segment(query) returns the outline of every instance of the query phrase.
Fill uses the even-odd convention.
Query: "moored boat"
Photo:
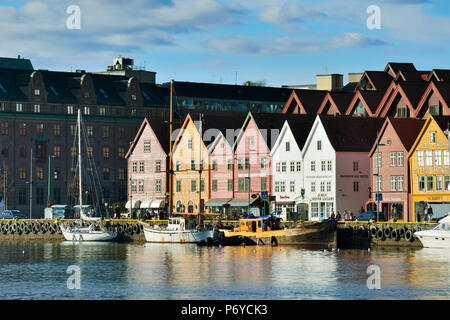
[[[450,248],[450,215],[447,215],[445,218],[441,219],[437,225],[433,228],[429,230],[418,231],[414,233],[414,236],[418,238],[421,242],[424,247],[433,248]]]
[[[337,229],[337,223],[335,219],[330,219],[318,222],[304,223],[305,222],[298,223],[292,228],[280,228],[280,219],[272,216],[266,216],[262,217],[250,217],[239,220],[239,226],[232,231],[223,229],[219,230],[224,233],[225,237],[244,237],[251,240],[255,243],[269,243],[273,245],[298,244],[301,245],[317,245],[331,247],[337,247],[336,235]]]
[[[184,218],[170,217],[168,221],[167,227],[144,225],[144,235],[147,242],[172,243],[197,243],[208,239],[213,237],[213,230],[208,230],[204,227],[188,228],[186,226],[186,222]]]

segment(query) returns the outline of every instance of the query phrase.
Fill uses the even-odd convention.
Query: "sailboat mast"
[[[173,176],[172,155],[172,141],[173,119],[173,80],[171,80],[170,89],[170,107],[169,132],[170,130],[169,139],[169,192],[169,217],[173,216],[172,215],[173,189]]]
[[[79,176],[79,196],[80,214],[80,219],[81,221],[82,203],[82,170],[81,151],[81,111],[82,110],[78,109],[77,123],[78,129],[77,127],[78,133],[78,156]]]

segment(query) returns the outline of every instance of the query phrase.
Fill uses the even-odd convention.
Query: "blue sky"
[[[137,65],[145,65],[148,70],[156,71],[158,84],[170,80],[227,83],[264,80],[269,86],[315,83],[315,74],[342,73],[345,81],[347,73],[383,69],[388,61],[413,62],[420,71],[436,68],[450,68],[450,2],[434,0],[355,0],[337,1],[325,0],[311,1],[289,0],[72,0],[49,0],[17,1],[0,1],[0,56],[14,57],[20,55],[31,59],[35,68],[55,70],[85,69],[89,71],[103,70],[119,55],[134,58]],[[81,29],[67,29],[66,22],[70,15],[65,11],[71,4],[80,7]],[[366,24],[369,17],[367,9],[371,4],[380,8],[380,29],[369,29]]]

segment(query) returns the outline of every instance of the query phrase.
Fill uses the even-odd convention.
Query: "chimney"
[[[328,91],[340,89],[343,87],[343,75],[341,74],[326,74],[324,75],[316,75],[317,90],[328,90]]]

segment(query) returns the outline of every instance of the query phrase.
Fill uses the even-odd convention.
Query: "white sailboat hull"
[[[170,243],[196,243],[205,240],[209,237],[213,238],[213,230],[200,231],[190,230],[170,230],[152,229],[144,226],[144,235],[147,242]]]
[[[64,237],[67,241],[110,241],[114,240],[117,236],[117,232],[106,231],[98,230],[91,230],[88,228],[79,228],[69,229],[61,224],[61,230]]]

